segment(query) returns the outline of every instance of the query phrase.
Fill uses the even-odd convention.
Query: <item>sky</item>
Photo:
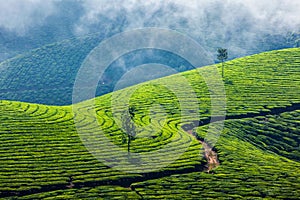
[[[83,6],[84,12],[79,21],[74,26],[74,31],[80,31],[82,28],[94,23],[101,21],[101,14],[114,21],[123,11],[128,21],[128,28],[142,27],[148,24],[153,26],[183,28],[192,28],[196,30],[205,26],[208,15],[221,17],[213,25],[219,28],[221,26],[230,27],[242,20],[247,20],[253,29],[263,29],[266,31],[279,31],[289,27],[293,29],[300,26],[300,1],[294,0],[199,0],[149,0],[145,1],[131,0],[85,0],[77,2]],[[28,28],[47,22],[47,17],[51,15],[55,15],[61,2],[58,0],[0,0],[0,27],[21,33],[29,30]]]
[[[74,0],[81,10],[77,19],[71,22],[71,32],[76,36],[83,35],[100,30],[109,36],[112,33],[136,28],[153,27],[170,28],[186,34],[192,37],[204,45],[215,47],[218,45],[230,48],[232,52],[245,52],[252,48],[256,48],[257,43],[260,36],[269,34],[273,35],[284,34],[288,31],[295,32],[300,31],[300,1],[296,0],[187,0],[149,0],[145,1],[131,0]],[[63,17],[65,13],[61,13],[60,6],[68,1],[58,0],[0,0],[0,29],[12,32],[19,36],[23,36],[30,33],[32,29],[40,27],[48,23],[52,16],[58,15]]]

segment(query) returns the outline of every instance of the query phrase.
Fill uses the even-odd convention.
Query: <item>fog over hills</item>
[[[154,0],[146,1],[128,0],[124,1],[118,0],[107,1],[103,0],[75,1],[67,0],[63,1],[55,0],[26,0],[22,1],[14,0],[6,1],[0,0],[0,62],[15,55],[47,44],[70,38],[97,32],[104,38],[126,30],[130,30],[135,28],[152,27],[168,28],[176,30],[190,36],[200,43],[208,52],[214,53],[216,48],[221,46],[229,49],[231,58],[239,57],[268,50],[299,46],[299,38],[300,16],[299,12],[300,2],[292,0],[283,1],[279,0],[236,0],[232,1],[210,0],[193,0],[189,1],[177,0],[158,1]]]

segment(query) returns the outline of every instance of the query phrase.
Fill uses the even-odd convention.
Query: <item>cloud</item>
[[[148,21],[152,21],[153,25],[162,26],[171,26],[185,21],[188,25],[196,27],[197,26],[207,22],[207,17],[216,16],[216,20],[220,19],[219,23],[225,23],[225,25],[229,25],[240,19],[246,17],[261,28],[266,27],[260,25],[266,25],[267,27],[280,26],[280,28],[292,28],[299,27],[300,23],[300,15],[299,11],[300,7],[300,1],[290,0],[236,0],[191,0],[187,1],[183,0],[150,0],[146,1],[132,0],[124,1],[118,0],[112,1],[113,3],[109,4],[108,1],[96,0],[89,1],[85,1],[84,5],[88,13],[93,12],[93,16],[97,16],[96,12],[101,13],[107,16],[115,17],[119,11],[125,11],[126,14],[129,20],[129,25],[141,27],[145,23]],[[90,20],[94,18],[91,16]]]
[[[300,1],[290,0],[191,0],[187,1],[183,0],[149,0],[145,1],[133,0],[112,0],[108,1],[104,0],[91,0],[82,2],[85,13],[75,27],[76,34],[84,34],[93,28],[95,32],[97,28],[101,30],[107,29],[103,32],[109,32],[118,27],[119,31],[145,27],[158,27],[175,29],[191,36],[208,48],[214,48],[217,46],[224,46],[230,48],[233,54],[247,54],[249,51],[257,49],[262,36],[267,35],[286,34],[287,31],[299,31],[300,23]],[[104,23],[109,22],[110,26]],[[115,23],[115,27],[110,25]]]
[[[275,36],[278,34],[284,35],[288,32],[299,31],[300,23],[300,1],[294,0],[193,0],[186,1],[182,0],[92,0],[64,1],[57,0],[0,0],[0,27],[10,31],[15,32],[19,35],[30,34],[30,29],[47,23],[57,25],[49,30],[50,36],[58,27],[64,32],[72,32],[76,35],[82,35],[94,32],[100,32],[107,37],[119,32],[136,28],[151,27],[171,28],[186,34],[194,38],[201,44],[212,51],[217,47],[222,46],[230,49],[231,55],[236,56],[240,56],[257,52],[257,49],[262,50],[259,46],[264,36],[271,35]],[[58,16],[63,19],[67,14],[66,9],[60,9],[60,5],[66,7],[70,10],[69,14],[73,12],[79,16],[71,20],[58,20],[50,21],[51,16]]]
[[[51,0],[52,1],[40,0],[0,0],[0,27],[12,32],[16,32],[17,34],[22,35],[26,33],[31,27],[42,24],[47,17],[55,13],[55,2],[57,1]]]

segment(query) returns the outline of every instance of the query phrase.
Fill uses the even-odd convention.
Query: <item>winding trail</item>
[[[215,122],[223,120],[234,119],[238,119],[251,118],[261,116],[273,115],[277,115],[286,112],[291,112],[300,109],[300,103],[291,103],[293,104],[283,107],[279,107],[271,109],[268,111],[262,111],[255,113],[249,113],[237,115],[226,116],[226,119],[222,116],[216,116],[212,118],[208,118],[202,121],[194,121],[189,124],[183,125],[181,128],[189,134],[193,136],[195,138],[202,144],[204,151],[204,156],[207,161],[207,165],[205,167],[208,174],[211,170],[220,165],[218,158],[217,152],[204,140],[197,137],[193,131],[194,128],[205,125]]]
[[[195,136],[193,130],[187,130],[186,132],[193,136],[195,138],[202,144],[204,151],[204,156],[207,161],[207,165],[205,167],[207,172],[209,173],[211,170],[220,165],[218,158],[217,152],[207,143],[203,140],[201,140]]]

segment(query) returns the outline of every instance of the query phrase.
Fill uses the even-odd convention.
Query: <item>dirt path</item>
[[[207,161],[207,166],[205,166],[207,171],[208,172],[216,167],[220,165],[217,154],[210,145],[203,140],[201,140],[195,136],[192,130],[193,128],[209,124],[210,123],[216,122],[218,121],[225,120],[223,116],[217,116],[213,118],[209,118],[202,121],[194,121],[181,127],[181,128],[194,137],[202,144],[204,151],[204,156]],[[274,115],[278,115],[285,112],[291,112],[300,109],[300,103],[293,103],[290,105],[286,105],[288,106],[282,107],[274,108],[268,111],[262,111],[258,113],[249,113],[237,115],[226,116],[226,120],[231,119],[238,119],[251,118],[261,116]]]
[[[216,151],[214,151],[212,147],[207,143],[203,140],[200,140],[194,135],[192,130],[187,130],[189,131],[185,131],[188,133],[198,140],[202,145],[204,150],[204,156],[207,161],[206,170],[209,173],[211,170],[220,165]]]

